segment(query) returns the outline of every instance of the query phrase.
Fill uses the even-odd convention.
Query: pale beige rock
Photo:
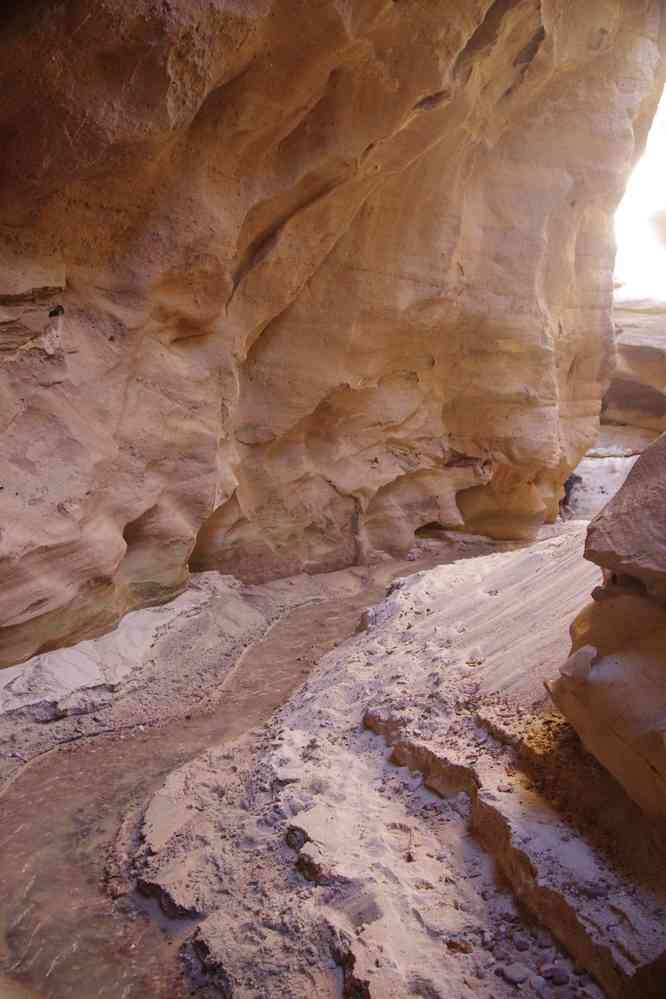
[[[611,217],[654,112],[662,81],[660,2],[479,0],[467,4],[267,0],[82,1],[73,5],[14,4],[2,13],[1,69],[0,160],[0,426],[2,430],[1,664],[102,632],[129,608],[165,600],[185,586],[189,565],[253,579],[336,568],[406,547],[414,530],[433,520],[503,537],[526,536],[556,514],[562,483],[593,439],[606,379],[611,335]]]
[[[366,629],[326,655],[309,678],[259,734],[257,747],[214,748],[171,774],[146,806],[135,868],[166,909],[173,905],[202,916],[195,933],[196,947],[212,980],[228,982],[238,996],[270,995],[279,968],[281,996],[336,994],[303,981],[330,966],[331,954],[342,970],[344,995],[394,999],[410,996],[457,997],[473,992],[484,999],[509,999],[516,992],[501,969],[518,960],[533,974],[555,956],[555,939],[570,952],[557,958],[573,982],[573,961],[596,977],[609,997],[647,999],[663,992],[663,877],[647,886],[623,860],[637,853],[643,866],[658,862],[659,850],[636,851],[642,832],[638,810],[573,739],[577,755],[550,771],[560,752],[561,718],[544,744],[542,765],[556,792],[551,801],[541,772],[496,738],[483,713],[516,720],[526,739],[553,720],[533,706],[544,698],[543,679],[555,675],[567,626],[567,608],[581,607],[599,571],[580,557],[585,525],[571,524],[560,535],[528,548],[462,560],[396,581],[386,599],[366,615]],[[581,820],[590,799],[595,803],[594,828],[607,836],[618,816],[629,828],[623,858],[608,855]],[[530,934],[505,884],[543,926],[538,940]],[[513,948],[519,933],[527,939],[526,950]],[[595,783],[584,795],[585,778]],[[506,879],[498,883],[496,863]]]
[[[620,782],[647,814],[666,820],[666,664],[664,654],[666,646],[666,615],[662,610],[657,626],[631,639],[625,637],[605,655],[594,658],[586,673],[573,667],[583,648],[574,653],[562,668],[562,676],[550,687],[555,702],[575,728],[586,746]],[[607,618],[617,613],[616,601],[609,601],[604,610]],[[612,625],[617,628],[616,617]]]
[[[602,419],[609,422],[633,425],[661,432],[666,429],[666,301],[646,300],[616,302],[614,311],[616,331],[616,362],[610,386],[603,403]]]
[[[589,526],[585,549],[586,558],[604,568],[605,586],[594,591],[597,602],[585,608],[572,624],[572,657],[562,666],[561,676],[550,687],[553,698],[585,743],[647,813],[666,820],[666,585],[666,524],[664,502],[666,491],[666,435],[662,435],[641,454],[621,489]],[[586,670],[580,670],[577,665],[584,648],[595,651]]]
[[[659,435],[657,431],[633,426],[612,424],[608,425],[602,424],[599,428],[599,432],[594,444],[587,454],[587,458],[625,458],[640,455]]]

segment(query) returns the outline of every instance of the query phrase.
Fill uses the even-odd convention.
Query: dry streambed
[[[664,988],[664,887],[650,871],[663,869],[663,839],[587,754],[545,701],[543,683],[556,673],[568,644],[567,625],[598,579],[598,570],[581,559],[584,525],[574,524],[561,535],[527,549],[445,565],[396,584],[387,598],[366,615],[365,630],[324,657],[318,668],[237,759],[227,748],[209,752],[170,776],[140,819],[141,845],[132,857],[133,873],[170,909],[198,922],[188,952],[224,995],[251,997],[334,995],[389,997],[507,997],[520,992],[541,997],[662,996]],[[621,828],[624,850],[615,841]]]
[[[192,923],[161,918],[157,903],[137,898],[117,863],[128,836],[131,847],[135,818],[172,771],[209,747],[232,742],[270,717],[325,652],[354,632],[363,609],[381,598],[392,576],[413,569],[412,562],[391,563],[321,576],[301,576],[258,587],[244,586],[213,573],[197,576],[190,590],[171,604],[129,615],[112,635],[31,660],[21,672],[5,673],[0,734],[1,814],[0,903],[0,996],[11,998],[24,987],[45,999],[92,996],[120,999],[172,999],[188,994],[189,982],[176,955],[181,940],[193,931]],[[421,566],[465,555],[470,547],[464,543],[423,542]],[[240,751],[234,749],[234,761],[223,766],[229,778]]]
[[[422,542],[419,562],[238,590],[254,611],[233,639],[217,614],[229,595],[166,629],[155,647],[168,679],[202,658],[203,645],[225,647],[215,686],[208,675],[197,706],[191,683],[183,682],[194,705],[189,720],[163,716],[161,726],[72,742],[22,768],[4,795],[6,840],[0,862],[4,891],[5,969],[48,999],[85,994],[138,999],[196,994],[264,999],[340,996],[509,997],[517,993],[557,999],[663,995],[663,888],[649,872],[663,868],[662,840],[544,703],[544,681],[554,676],[568,649],[567,626],[596,583],[598,570],[581,559],[584,526],[572,523],[562,534],[528,548],[498,552],[476,542]],[[364,615],[363,629],[353,636],[361,613],[380,598],[390,577],[444,560],[452,562],[395,582],[388,596]],[[105,709],[131,715],[130,703],[147,704],[140,683]],[[48,722],[52,726],[82,725],[87,715]],[[617,828],[627,849],[617,848]]]

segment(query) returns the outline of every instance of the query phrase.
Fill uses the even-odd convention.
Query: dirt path
[[[322,655],[354,632],[363,609],[381,599],[391,578],[441,562],[443,554],[418,563],[388,563],[369,570],[366,587],[353,596],[295,608],[275,624],[264,638],[246,651],[224,683],[216,710],[210,714],[192,715],[143,732],[121,733],[87,739],[44,755],[25,767],[0,798],[3,819],[0,841],[0,967],[6,978],[0,978],[0,999],[15,999],[19,985],[35,991],[17,994],[48,999],[178,999],[190,994],[176,954],[180,936],[191,927],[162,919],[154,902],[139,907],[131,896],[114,899],[103,889],[107,860],[125,813],[152,795],[168,773],[209,746],[232,741],[267,720],[288,697]],[[452,549],[449,558],[461,557]]]

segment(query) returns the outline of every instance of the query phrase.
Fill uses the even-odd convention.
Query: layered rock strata
[[[562,668],[560,678],[550,687],[555,701],[580,734],[583,741],[649,815],[666,821],[666,528],[664,510],[666,487],[666,436],[662,435],[641,456],[618,493],[589,526],[585,550],[586,558],[604,569],[604,585],[593,590],[594,602],[584,609],[572,623],[572,654]]]
[[[602,418],[605,422],[631,425],[661,432],[666,429],[666,302],[651,300],[627,301],[616,302],[614,310],[616,334],[616,360],[610,386],[603,402]]]
[[[432,522],[508,537],[523,537],[556,512],[562,483],[592,441],[606,379],[611,327],[612,213],[647,132],[662,83],[663,6],[658,1],[478,0],[467,4],[265,0],[170,1],[80,0],[73,4],[10,4],[1,14],[0,127],[0,358],[2,434],[0,664],[104,631],[127,609],[167,599],[186,585],[188,566],[232,572],[250,580],[333,568],[408,549],[415,529]]]

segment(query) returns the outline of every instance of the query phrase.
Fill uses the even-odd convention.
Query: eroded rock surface
[[[607,422],[633,425],[660,432],[666,430],[666,302],[650,300],[616,301],[614,312],[616,327],[616,361],[610,386],[604,399],[602,418]]]
[[[365,630],[323,658],[312,676],[267,726],[241,746],[212,750],[170,775],[142,815],[130,874],[169,911],[196,920],[192,959],[218,987],[240,997],[335,995],[335,968],[342,973],[344,995],[378,997],[478,995],[509,998],[520,985],[528,995],[592,997],[658,997],[664,989],[664,846],[632,801],[581,747],[572,731],[546,705],[543,678],[556,675],[567,626],[567,607],[582,606],[599,570],[581,558],[584,528],[580,523],[531,548],[457,562],[398,581],[387,598],[367,616]],[[545,643],[539,654],[536,622]],[[618,822],[628,833],[617,843]]]
[[[544,518],[554,518],[563,481],[592,441],[605,384],[611,332],[611,216],[647,130],[661,86],[662,5],[656,1],[484,0],[458,4],[270,0],[232,1],[79,0],[68,4],[9,4],[1,14],[2,160],[0,164],[0,426],[2,430],[0,664],[102,632],[129,608],[165,600],[185,586],[189,564],[257,579],[342,566],[409,548],[415,529],[432,521],[506,537],[527,537]]]
[[[604,568],[604,586],[593,590],[594,601],[572,623],[572,654],[551,689],[555,701],[588,746],[647,813],[666,820],[666,543],[664,500],[666,492],[666,436],[662,435],[640,456],[620,490],[589,526],[585,549],[586,558]]]

